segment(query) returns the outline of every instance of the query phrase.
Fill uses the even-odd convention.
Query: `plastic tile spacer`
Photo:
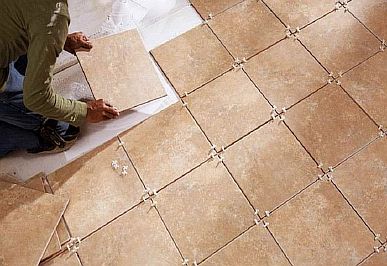
[[[330,173],[334,172],[334,168],[331,166],[329,167],[328,168],[329,172],[332,172]]]
[[[375,246],[374,249],[375,254],[376,253],[380,253],[379,247]]]
[[[183,265],[188,266],[189,260],[185,258],[184,257],[182,264]]]
[[[269,226],[269,222],[263,221],[262,226],[263,227],[265,228]]]
[[[380,240],[380,236],[382,236],[380,234],[376,234],[374,238],[375,241]]]
[[[184,92],[184,96],[187,97],[188,97],[188,93],[186,92]]]
[[[111,167],[115,170],[117,170],[119,167],[118,161],[117,160],[113,160],[111,163]]]
[[[80,247],[81,241],[80,237],[75,237],[77,238],[70,238],[70,239],[66,246],[67,250],[71,253],[74,253],[78,251]]]
[[[268,218],[270,215],[270,211],[265,211],[265,214]]]
[[[119,141],[118,146],[118,148],[123,147],[125,144],[125,142],[121,141]]]
[[[324,177],[324,175],[320,174],[319,173],[318,178],[321,182],[322,181]]]
[[[260,220],[256,218],[255,217],[254,222],[257,226],[258,225],[260,224]]]
[[[188,103],[182,100],[182,105],[183,107],[187,107],[188,105]]]
[[[197,260],[193,261],[193,266],[198,266],[197,262],[195,261]]]
[[[128,174],[127,169],[128,171],[128,166],[123,166],[122,168],[121,175],[126,176]]]
[[[318,169],[322,169],[323,167],[323,163],[320,162],[317,167]]]
[[[151,208],[153,208],[157,207],[157,201],[155,201],[153,200],[151,204]]]
[[[387,46],[387,42],[384,40],[382,40],[381,43],[380,47],[380,51],[383,51],[381,52],[385,51],[385,50]]]

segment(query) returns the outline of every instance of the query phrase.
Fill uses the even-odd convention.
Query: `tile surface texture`
[[[75,237],[83,237],[95,230],[139,202],[144,189],[139,179],[129,161],[122,147],[119,148],[117,139],[114,139],[48,176],[48,180],[55,195],[61,195],[70,198],[70,203],[65,213],[64,217],[69,227],[71,234]],[[115,159],[121,167],[117,170],[113,170],[111,164]],[[127,175],[125,176],[121,175],[122,166],[128,166]]]
[[[184,101],[188,103],[188,107],[203,130],[209,138],[218,148],[228,145],[270,119],[270,113],[271,107],[242,70],[229,72],[184,98]]]
[[[303,29],[299,35],[300,39],[318,60],[331,72],[337,73],[346,71],[361,62],[365,60],[379,50],[380,41],[376,38],[355,19],[351,14],[340,9],[341,10],[328,15],[322,19]]]
[[[121,138],[125,144],[126,149],[129,155],[145,184],[152,189],[158,189],[168,184],[198,165],[207,159],[210,146],[202,133],[186,109],[179,103],[178,103],[163,111],[127,132],[122,134]]]
[[[217,165],[217,161],[212,161],[204,164],[170,186],[160,192],[157,198],[158,208],[163,219],[168,226],[170,231],[182,253],[184,257],[190,260],[199,262],[237,236],[254,223],[254,212],[222,164]]]
[[[25,188],[21,186],[0,181],[0,196],[1,200],[0,205],[0,265],[37,265],[43,255],[45,249],[68,203],[68,199],[47,194],[31,189]]]
[[[317,179],[319,172],[315,163],[290,132],[283,124],[280,125],[276,122],[265,125],[245,138],[233,145],[224,152],[225,163],[234,177],[254,206],[256,208],[262,211],[271,210]]]
[[[243,0],[215,0],[217,1],[211,0],[191,0],[192,4],[203,18],[206,19],[208,18],[210,14],[214,16],[223,11],[242,1]]]
[[[365,145],[377,136],[377,128],[371,120],[342,90],[339,86],[332,84],[312,95],[312,96],[290,109],[286,115],[286,120],[289,126],[306,148],[318,162],[322,162],[326,170],[329,166],[334,166],[351,154]]]
[[[190,92],[200,86],[208,82],[232,67],[233,59],[206,25],[201,25],[193,29],[151,51],[152,54],[174,87],[181,96],[186,92]]]
[[[269,218],[269,228],[274,235],[294,265],[356,265],[373,250],[373,238],[372,234],[335,188],[329,182],[319,182],[308,189],[293,199],[284,206],[272,214]]]
[[[262,2],[253,0],[246,0],[212,19],[209,24],[221,41],[234,56],[239,58],[251,56],[285,37],[285,28]]]
[[[74,254],[70,254],[67,252],[66,252],[50,260],[44,262],[39,265],[42,266],[81,266],[81,264],[79,261],[78,257]]]
[[[289,107],[318,89],[327,83],[327,73],[309,53],[304,49],[300,43],[291,39],[287,39],[252,58],[245,66],[246,71],[265,96],[269,99],[270,102],[280,108],[285,107]]]
[[[103,99],[112,104],[121,111],[126,110],[166,95],[158,77],[155,69],[145,49],[140,36],[136,29],[119,34],[99,39],[93,41],[93,47],[90,52],[77,52],[77,56],[84,71],[93,93],[96,99]]]
[[[138,206],[84,240],[79,252],[83,265],[107,265],[128,266],[142,265],[146,266],[161,265],[169,266],[170,265],[181,265],[181,258],[174,244],[157,213],[155,209],[150,207],[150,203],[148,203]]]
[[[341,80],[345,89],[365,110],[378,124],[387,125],[387,71],[387,53],[382,52],[371,58],[353,70],[347,73]]]

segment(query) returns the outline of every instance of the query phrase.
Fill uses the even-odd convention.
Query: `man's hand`
[[[101,100],[91,101],[87,102],[87,116],[86,118],[87,122],[92,123],[96,123],[107,120],[117,118],[119,115],[119,111],[114,107],[109,104],[104,102],[104,100],[100,99]]]
[[[75,54],[75,50],[82,49],[90,50],[92,47],[92,45],[88,37],[87,37],[81,32],[76,32],[68,35],[63,49],[70,53]]]

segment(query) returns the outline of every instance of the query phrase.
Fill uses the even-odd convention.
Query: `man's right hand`
[[[105,102],[101,99],[99,99],[99,100],[87,102],[87,114],[86,121],[90,123],[96,123],[107,120],[116,118],[119,116],[119,112],[116,108]]]

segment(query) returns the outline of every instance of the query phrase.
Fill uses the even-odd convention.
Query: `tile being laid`
[[[354,207],[376,233],[381,235],[381,240],[387,239],[387,221],[386,217],[387,209],[387,191],[386,187],[387,181],[387,138],[382,138],[372,143],[363,150],[337,167],[333,173],[334,181],[343,193],[348,199]]]
[[[246,0],[220,14],[209,21],[209,26],[213,29],[215,33],[235,58],[236,57],[242,58],[251,56],[264,49],[285,37],[285,28],[263,3],[260,1],[250,0]]]
[[[383,53],[379,53],[362,64],[344,75],[343,79],[340,79],[345,89],[376,122],[376,123],[387,126],[387,72],[387,53],[381,52]]]
[[[149,200],[147,202],[136,207],[90,236],[83,241],[79,250],[79,254],[83,265],[123,265],[133,266],[138,265],[149,266],[158,265],[162,266],[177,265],[181,265],[182,260],[179,253],[162,222],[156,210],[150,206]]]
[[[167,77],[181,97],[186,92],[190,92],[213,79],[231,68],[234,62],[232,58],[216,37],[206,25],[200,25],[151,51],[152,54]]]
[[[206,139],[186,109],[181,103],[177,103],[135,127],[120,135],[128,154],[142,179],[147,186],[152,189],[158,189],[168,184],[198,165],[205,161],[208,157],[210,146]]]
[[[197,168],[166,188],[159,192],[156,200],[159,212],[185,258],[192,262],[196,261],[198,263],[224,245],[243,232],[254,223],[254,212],[238,187],[234,182],[224,166],[216,161],[209,161]]]
[[[133,167],[130,163],[125,152],[118,142],[115,138],[89,153],[51,174],[47,177],[49,183],[52,190],[55,195],[62,195],[71,199],[64,217],[69,227],[70,232],[73,237],[83,237],[89,234],[131,207],[140,202],[144,188]],[[118,162],[119,167],[116,171],[112,167],[113,160]],[[127,175],[122,175],[123,166],[128,166]]]
[[[243,1],[241,0],[219,0],[215,1],[211,0],[191,0],[192,5],[195,7],[198,12],[204,19],[208,18],[210,14],[214,16],[239,3]]]
[[[341,10],[330,14],[300,31],[299,38],[317,59],[331,72],[335,74],[346,71],[360,63],[377,52],[380,46],[380,41],[376,38],[348,12],[344,12]]]
[[[268,219],[269,225],[268,227],[291,261],[295,265],[356,265],[365,257],[372,252],[374,243],[373,236],[366,226],[340,194],[333,185],[327,182],[318,182],[274,212]]]
[[[318,63],[302,46],[299,42],[291,39],[287,39],[252,58],[249,62],[245,64],[245,70],[262,92],[269,100],[273,104],[280,108],[285,107],[289,107],[318,89],[327,83],[328,73]]]
[[[228,145],[270,119],[270,113],[271,107],[248,78],[243,71],[231,71],[211,82],[184,98],[184,101],[188,103],[188,107],[203,130],[209,138],[218,148]]]
[[[37,265],[42,257],[45,249],[58,223],[60,218],[67,206],[68,200],[63,198],[13,184],[0,181],[0,196],[1,200],[0,205],[0,265]]]
[[[140,36],[137,30],[131,30],[119,34],[98,39],[93,41],[93,47],[90,52],[77,51],[77,56],[89,83],[95,99],[103,99],[112,104],[121,111],[129,109],[159,98],[166,96],[165,90],[162,86],[155,69],[145,49]]]
[[[356,151],[364,146],[377,137],[378,128],[372,121],[340,87],[334,84],[325,87],[300,103],[291,108],[286,114],[286,122],[301,142],[317,161],[323,163],[325,170],[329,167],[334,166]]]
[[[278,246],[270,235],[268,231],[260,226],[254,226],[254,227],[222,249],[201,264],[201,265],[206,266],[215,265],[230,266],[241,265],[245,266],[268,265],[274,265],[278,266],[286,265],[290,265]]]
[[[270,211],[317,179],[318,174],[322,174],[317,168],[315,163],[312,159],[297,141],[285,125],[276,122],[267,124],[252,133],[243,139],[226,149],[224,153],[225,163],[228,168],[254,207],[262,211]]]

